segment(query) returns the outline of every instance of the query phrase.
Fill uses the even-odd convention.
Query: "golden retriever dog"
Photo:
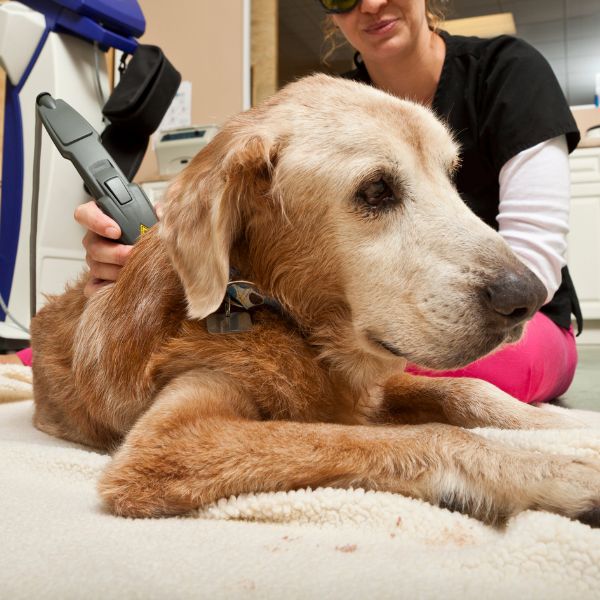
[[[480,426],[507,428],[573,427],[566,417],[518,402],[482,380],[414,377],[403,373],[407,361],[439,369],[459,367],[519,338],[526,320],[539,308],[547,293],[537,278],[519,262],[499,235],[470,213],[450,181],[459,151],[448,132],[429,110],[359,83],[318,75],[294,82],[260,106],[231,119],[216,137],[171,184],[160,224],[140,239],[116,283],[85,299],[85,276],[61,296],[52,298],[33,320],[35,426],[53,435],[115,453],[98,486],[103,501],[114,514],[132,517],[179,515],[231,495],[323,486],[356,487],[397,492],[465,512],[493,524],[526,509],[548,510],[597,525],[600,521],[600,464],[571,457],[549,456],[502,446],[465,429]],[[270,303],[230,315],[226,297],[231,267]]]

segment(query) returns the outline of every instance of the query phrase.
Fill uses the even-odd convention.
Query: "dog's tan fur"
[[[54,435],[116,452],[99,485],[102,498],[115,514],[130,516],[177,515],[232,494],[322,486],[352,486],[393,491],[456,507],[493,523],[526,508],[545,509],[591,521],[600,504],[600,467],[589,462],[508,449],[456,426],[537,427],[570,426],[563,418],[517,402],[489,384],[474,380],[417,378],[402,373],[407,359],[439,369],[464,364],[521,335],[523,319],[503,318],[482,300],[482,290],[507,271],[532,294],[529,317],[544,296],[540,282],[523,267],[500,238],[464,207],[449,179],[458,151],[444,127],[425,109],[362,85],[317,75],[291,85],[258,108],[234,118],[171,185],[162,222],[138,243],[119,280],[87,301],[82,294],[85,277],[42,309],[32,324],[37,427]],[[230,264],[281,304],[283,313],[266,308],[255,310],[250,332],[223,335],[207,333],[204,318],[219,308],[225,292]],[[371,211],[360,198],[365,185],[384,175],[399,201],[389,211]]]

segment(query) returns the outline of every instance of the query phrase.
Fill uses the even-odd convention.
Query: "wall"
[[[600,73],[600,0],[515,0],[509,1],[487,0],[451,0],[450,5],[453,9],[448,17],[468,17],[507,11],[513,12],[517,28],[517,35],[530,43],[540,51],[550,63],[571,105],[588,104],[593,103],[595,73]]]
[[[138,0],[147,21],[147,29],[141,41],[147,44],[154,44],[161,47],[169,59],[181,73],[183,78],[192,82],[192,124],[222,123],[226,118],[244,109],[244,0],[230,0],[215,2],[211,0]],[[158,173],[153,153],[148,153],[137,178],[143,180],[155,177]]]
[[[316,1],[278,0],[279,6],[279,58],[278,73],[279,85],[281,86],[302,76],[308,75],[316,71],[322,71],[330,73],[342,73],[351,69],[354,50],[340,38],[340,47],[328,59],[326,64],[322,59],[327,49],[323,41],[323,33],[325,18],[325,13]]]

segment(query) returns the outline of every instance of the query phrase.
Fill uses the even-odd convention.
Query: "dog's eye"
[[[359,190],[357,196],[358,200],[372,210],[386,208],[396,203],[397,200],[392,190],[383,178],[369,183]]]

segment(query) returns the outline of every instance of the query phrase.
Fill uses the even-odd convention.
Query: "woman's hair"
[[[445,17],[445,10],[448,4],[448,0],[425,0],[426,4],[426,16],[430,30],[436,31],[440,29]]]
[[[326,15],[323,24],[323,32],[324,36],[323,45],[322,62],[328,65],[328,60],[335,52],[339,48],[346,44],[346,40],[335,25],[330,15]],[[426,16],[429,27],[432,31],[436,31],[440,29],[445,17],[444,7],[448,4],[448,0],[425,0]]]

